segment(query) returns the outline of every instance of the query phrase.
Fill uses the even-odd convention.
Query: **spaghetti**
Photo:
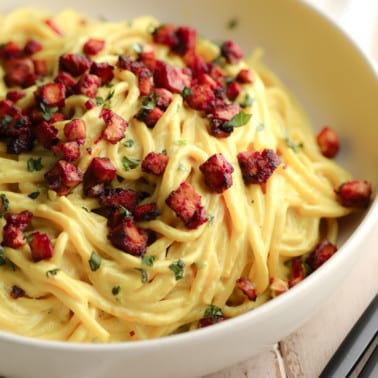
[[[285,87],[260,61],[258,52],[244,61],[237,45],[229,41],[219,45],[197,37],[192,28],[162,25],[148,16],[125,23],[90,20],[70,10],[54,15],[22,8],[1,18],[1,46],[0,119],[0,224],[2,243],[0,254],[0,329],[31,337],[78,342],[108,342],[154,338],[194,329],[245,313],[288,289],[306,276],[315,249],[334,251],[337,234],[337,218],[349,213],[351,208],[341,205],[334,190],[350,180],[349,174],[320,152],[308,120]]]

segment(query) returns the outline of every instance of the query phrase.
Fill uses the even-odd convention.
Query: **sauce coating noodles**
[[[302,263],[322,238],[336,243],[338,218],[351,212],[339,204],[334,189],[351,178],[346,171],[320,153],[310,124],[300,107],[277,77],[261,63],[259,51],[243,61],[220,63],[217,67],[225,78],[235,78],[243,68],[253,73],[253,81],[241,82],[239,95],[229,103],[240,104],[238,115],[245,117],[241,124],[227,124],[233,131],[220,137],[209,132],[209,114],[188,105],[189,92],[173,90],[168,107],[162,111],[153,127],[148,127],[146,118],[136,116],[142,108],[149,110],[148,95],[142,94],[141,77],[138,72],[120,67],[119,56],[130,56],[132,61],[140,61],[141,52],[154,51],[157,59],[175,67],[185,67],[183,54],[155,41],[153,32],[160,24],[151,17],[142,17],[127,23],[90,20],[70,10],[52,16],[42,12],[22,9],[0,18],[2,43],[12,41],[21,47],[31,40],[37,41],[44,47],[32,54],[33,62],[45,62],[47,72],[30,85],[18,85],[10,96],[10,84],[0,80],[0,99],[13,98],[21,91],[22,97],[13,102],[20,109],[35,108],[37,90],[55,78],[60,70],[59,56],[69,53],[84,55],[83,47],[89,39],[105,42],[99,51],[90,56],[91,62],[106,62],[113,67],[113,78],[106,85],[102,82],[94,96],[88,92],[66,92],[64,105],[50,103],[42,96],[40,112],[47,123],[54,125],[59,141],[66,141],[65,126],[70,119],[82,119],[86,126],[85,140],[79,143],[80,156],[71,163],[85,176],[94,158],[107,157],[115,167],[116,175],[108,185],[141,193],[138,205],[154,203],[159,214],[152,219],[132,220],[137,232],[147,229],[148,243],[145,251],[133,254],[122,250],[110,240],[108,214],[100,209],[100,197],[84,195],[82,181],[63,194],[46,184],[46,175],[61,157],[58,149],[48,148],[33,140],[33,149],[11,154],[5,140],[0,141],[0,191],[3,209],[0,225],[2,231],[7,223],[5,212],[14,215],[28,210],[33,216],[23,233],[27,242],[16,248],[3,241],[0,257],[0,329],[30,337],[78,342],[108,342],[154,338],[191,330],[216,321],[233,317],[253,309],[288,288],[293,277],[292,261],[300,256]],[[251,150],[256,151],[272,150],[280,161],[265,183],[246,184],[238,159],[238,153]],[[188,227],[167,203],[167,198],[184,182],[189,183],[200,199],[205,216],[197,227]],[[221,154],[232,167],[232,184],[219,194],[206,185],[200,166],[215,154]],[[115,142],[104,136],[105,121],[103,109],[109,109],[126,121],[125,134]],[[35,231],[48,236],[53,248],[52,257],[37,260],[32,256],[30,239]],[[169,157],[163,175],[147,173],[141,163],[151,151]],[[198,37],[195,51],[207,62],[216,62],[220,55],[219,45]],[[0,69],[0,77],[6,75],[7,69],[4,63]],[[133,219],[128,210],[121,207],[124,216]],[[1,114],[2,127],[7,123],[7,117]],[[56,112],[62,117],[49,123]]]

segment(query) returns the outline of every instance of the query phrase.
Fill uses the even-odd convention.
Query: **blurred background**
[[[378,0],[304,0],[313,6],[323,11],[330,17],[336,21],[355,41],[363,50],[372,56],[378,61]]]

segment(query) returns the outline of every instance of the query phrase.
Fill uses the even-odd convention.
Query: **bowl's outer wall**
[[[120,20],[148,14],[156,17],[162,21],[193,25],[206,37],[219,40],[234,39],[240,43],[246,52],[262,46],[266,53],[266,61],[288,85],[304,106],[317,128],[329,123],[341,133],[344,149],[341,162],[358,177],[371,179],[376,187],[378,180],[378,105],[378,80],[374,70],[351,42],[327,20],[297,0],[197,0],[102,1],[98,0],[84,1],[67,0],[60,2],[33,0],[33,7],[55,10],[71,7],[88,14]],[[47,377],[94,378],[127,376],[132,377],[186,377],[203,375],[241,361],[284,337],[303,324],[342,282],[360,256],[362,241],[377,224],[378,205],[376,200],[362,226],[349,238],[350,231],[358,226],[352,223],[344,233],[348,243],[344,245],[339,254],[322,268],[288,293],[246,315],[193,333],[144,342],[109,345],[76,345],[35,341],[0,333],[0,374],[10,378],[42,378]],[[27,0],[2,0],[0,10],[8,11],[19,6],[30,6]],[[227,26],[231,20],[237,20],[237,27],[230,30]]]

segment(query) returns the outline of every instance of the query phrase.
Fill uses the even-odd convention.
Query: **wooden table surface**
[[[378,219],[376,227],[367,243],[362,257],[344,283],[318,311],[311,319],[295,332],[275,345],[244,362],[203,378],[237,378],[241,377],[254,378],[317,378],[336,350],[378,291],[377,269],[378,265]],[[378,0],[306,0],[327,13],[355,39],[364,50],[378,62]]]

